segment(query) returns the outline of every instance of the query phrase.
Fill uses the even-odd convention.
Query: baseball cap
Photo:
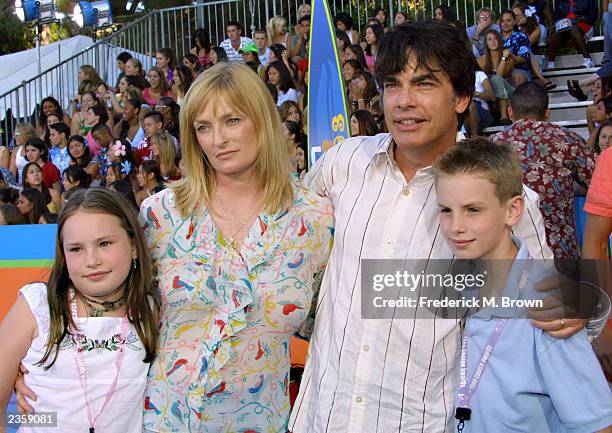
[[[247,53],[251,53],[258,54],[258,49],[254,42],[250,42],[243,47],[239,49],[239,53],[242,54]]]

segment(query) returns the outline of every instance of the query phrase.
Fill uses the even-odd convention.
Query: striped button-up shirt
[[[335,208],[336,227],[333,250],[322,282],[315,324],[299,394],[288,427],[294,433],[353,432],[373,433],[406,432],[453,432],[454,402],[456,379],[456,363],[460,347],[460,319],[362,319],[360,263],[362,259],[451,259],[453,255],[440,231],[435,183],[431,166],[418,171],[408,182],[394,162],[390,134],[380,134],[373,137],[359,137],[347,140],[325,153],[304,180],[311,188],[331,198]],[[537,194],[526,189],[526,210],[514,233],[526,241],[529,250],[534,258],[552,258],[552,253],[545,242],[543,219],[538,209]]]

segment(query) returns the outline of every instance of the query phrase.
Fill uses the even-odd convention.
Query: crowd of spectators
[[[231,21],[226,24],[227,38],[214,44],[205,29],[197,29],[191,34],[191,51],[180,54],[162,46],[155,54],[155,66],[146,71],[139,60],[124,51],[116,59],[120,73],[115,83],[105,83],[91,65],[82,65],[78,73],[79,87],[70,107],[62,107],[52,95],[42,99],[35,124],[21,123],[14,128],[14,138],[8,147],[0,147],[1,222],[38,223],[53,221],[74,188],[105,186],[122,192],[137,206],[148,196],[186,175],[182,165],[178,116],[182,102],[195,78],[219,62],[244,62],[266,83],[278,107],[288,144],[295,156],[292,169],[296,177],[303,177],[308,167],[307,135],[307,81],[311,6],[302,3],[292,24],[283,16],[273,16],[264,28],[256,30],[250,37],[246,36],[241,22]],[[585,42],[591,35],[598,15],[596,0],[530,0],[517,2],[498,16],[486,6],[477,11],[474,25],[466,29],[447,5],[435,7],[432,19],[443,21],[459,29],[478,66],[475,78],[475,93],[461,131],[467,136],[480,135],[486,127],[496,124],[511,125],[513,121],[508,109],[515,89],[525,83],[534,81],[547,91],[556,86],[542,75],[542,67],[555,68],[555,57],[561,44],[570,40],[584,57],[583,67],[593,67]],[[386,10],[379,8],[369,12],[370,18],[360,34],[352,16],[342,11],[333,17],[338,55],[345,87],[351,136],[377,134],[386,130],[376,73],[376,59],[384,33],[411,21],[407,12],[396,12],[392,23],[388,22]],[[612,137],[612,98],[609,94],[610,85],[598,79],[589,116],[591,137],[588,143],[596,154],[606,148]],[[545,44],[549,62],[533,53]]]

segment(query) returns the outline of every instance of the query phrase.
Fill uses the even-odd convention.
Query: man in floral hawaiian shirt
[[[585,186],[589,184],[594,166],[595,155],[580,136],[548,121],[548,95],[545,89],[537,83],[530,82],[517,87],[511,99],[509,114],[514,123],[509,129],[492,137],[494,141],[511,143],[519,155],[523,169],[524,183],[540,195],[540,209],[544,218],[548,243],[552,249],[556,258],[580,258],[580,251],[575,230],[574,211],[574,178]]]

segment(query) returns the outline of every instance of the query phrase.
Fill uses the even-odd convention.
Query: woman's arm
[[[484,92],[477,93],[476,92],[474,96],[482,100],[491,101],[495,101],[496,97],[492,86],[489,79],[487,78],[482,81],[482,85],[484,89]]]
[[[612,232],[612,217],[607,217],[591,214],[587,212],[587,216],[584,235],[582,254],[582,259],[607,259],[607,253],[609,236]]]
[[[0,432],[6,432],[6,408],[10,399],[19,368],[21,362],[25,356],[37,332],[36,321],[24,297],[20,295],[17,300],[0,325],[0,353],[2,353],[2,357],[0,357],[0,407],[2,408],[0,420]]]
[[[78,112],[73,114],[71,121],[71,128],[70,126],[71,135],[78,135],[80,130],[80,123],[79,114]]]
[[[17,179],[17,172],[16,161],[17,153],[21,151],[21,146],[16,146],[11,153],[10,161],[9,165],[9,169],[14,176],[17,181],[19,181],[22,179]]]

